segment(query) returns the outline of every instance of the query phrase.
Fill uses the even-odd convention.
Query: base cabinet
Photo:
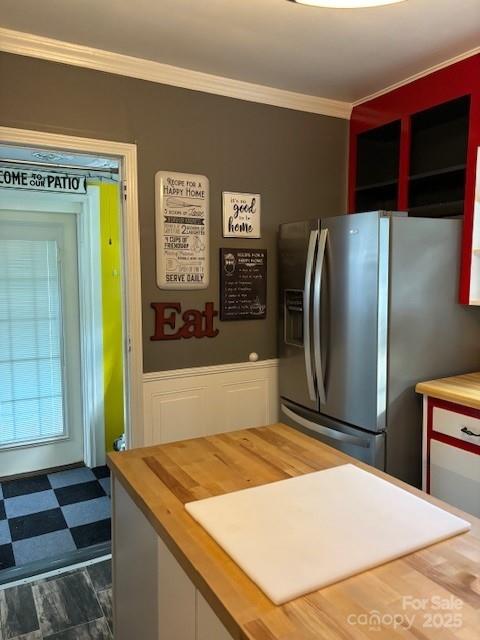
[[[114,632],[115,640],[132,640],[137,638],[143,640],[232,640],[232,637],[159,536],[119,482],[113,476],[112,481],[113,515],[113,600]]]
[[[480,516],[480,456],[433,439],[430,444],[430,493],[448,503],[476,516]]]
[[[423,439],[424,453],[423,488],[427,493],[480,518],[480,411],[445,401],[426,396],[424,396],[424,416]]]

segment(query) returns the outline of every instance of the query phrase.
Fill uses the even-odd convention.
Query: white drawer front
[[[435,440],[430,441],[430,494],[480,518],[480,456]]]
[[[433,407],[433,431],[440,433],[480,446],[480,419],[469,416],[444,409]],[[472,433],[477,435],[470,435],[461,429],[467,430]]]

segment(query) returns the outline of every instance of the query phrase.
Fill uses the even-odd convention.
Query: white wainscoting
[[[144,405],[144,445],[150,445],[274,423],[278,420],[278,360],[265,360],[257,362],[251,362],[149,373],[143,375]]]

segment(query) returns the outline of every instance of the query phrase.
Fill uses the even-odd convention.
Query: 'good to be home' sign
[[[260,194],[223,192],[223,237],[254,238],[261,238],[260,217],[260,208],[261,198]]]

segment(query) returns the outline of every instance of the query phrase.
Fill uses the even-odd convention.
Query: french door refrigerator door
[[[281,421],[344,453],[364,462],[381,470],[385,470],[385,462],[386,436],[385,432],[379,433],[372,433],[342,424],[313,412],[297,407],[286,402],[281,402]]]
[[[279,226],[279,274],[280,286],[279,307],[280,325],[279,329],[280,387],[280,395],[300,405],[314,410],[318,409],[318,392],[314,372],[314,352],[311,320],[313,316],[313,279],[319,244],[319,220],[290,223]]]
[[[342,422],[374,432],[385,429],[387,346],[389,217],[379,211],[321,219],[320,233],[326,235],[325,253],[317,259],[314,278],[313,311],[314,369],[319,391],[320,413]]]

